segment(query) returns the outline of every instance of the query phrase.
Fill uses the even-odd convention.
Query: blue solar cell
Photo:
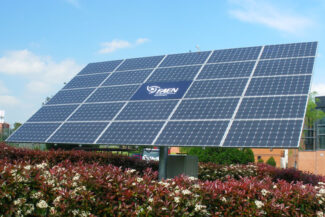
[[[309,91],[310,82],[311,76],[282,76],[280,77],[275,77],[257,78],[253,78],[250,83],[247,90],[246,95],[247,96],[270,95],[274,95],[297,94],[307,94]]]
[[[152,69],[148,70],[144,70],[130,71],[117,72],[113,74],[104,82],[103,86],[116,85],[127,84],[131,84],[142,83],[149,75],[152,71]]]
[[[60,106],[44,106],[33,115],[27,122],[35,122],[54,121],[63,121],[76,109],[78,105],[62,105]]]
[[[97,142],[99,144],[114,144],[135,145],[151,145],[154,139],[160,130],[164,122],[113,122],[110,126]]]
[[[302,120],[263,120],[261,121],[234,121],[223,146],[226,147],[266,147],[270,148],[283,147],[298,147],[299,134],[300,135],[303,122]]]
[[[215,50],[209,59],[208,63],[227,62],[237,61],[252,60],[256,60],[258,57],[261,50],[261,49],[260,45],[259,47],[251,47],[243,48],[229,49],[219,50]]]
[[[58,143],[79,144],[92,144],[108,124],[109,123],[100,123],[88,122],[86,123],[67,123],[63,124],[61,128],[50,138],[48,142],[51,143]]]
[[[129,100],[131,96],[135,93],[139,86],[140,85],[127,85],[123,86],[119,86],[105,87],[98,88],[95,92],[87,101],[88,102],[99,102],[118,101]]]
[[[186,98],[192,98],[211,97],[215,97],[236,96],[241,96],[248,79],[244,78],[245,79],[233,79],[217,80],[195,81],[192,86],[189,90],[185,97]]]
[[[88,88],[86,89],[68,90],[62,90],[57,93],[47,104],[59,104],[76,103],[80,103],[84,101],[92,92],[95,88]]]
[[[169,122],[158,138],[156,145],[164,145],[168,146],[172,145],[185,146],[218,146],[228,125],[228,121],[186,121],[180,122]]]
[[[314,58],[295,58],[293,59],[285,59],[267,60],[259,61],[259,62],[254,73],[254,76],[261,76],[276,75],[280,75],[301,74],[311,74],[312,72],[314,62]]]
[[[83,104],[69,119],[69,121],[101,121],[112,120],[113,118],[118,112],[122,107],[125,103],[98,103],[94,104]]]
[[[7,141],[10,142],[44,142],[57,128],[60,124],[58,123],[25,123],[13,134],[9,137]]]
[[[78,75],[90,74],[99,73],[110,72],[114,71],[114,69],[123,61],[121,60],[117,60],[113,61],[109,61],[93,63],[88,64]]]
[[[310,42],[306,43],[297,43],[289,44],[273,45],[265,46],[264,50],[262,54],[261,59],[280,58],[292,57],[309,56],[315,56],[317,44],[317,42]]]
[[[307,98],[307,94],[306,96],[296,96],[274,97],[262,97],[244,98],[238,111],[235,119],[254,119],[265,118],[269,119],[274,118],[300,118],[304,116],[305,107]]]
[[[189,66],[187,67],[182,67],[162,68],[158,68],[150,77],[147,82],[157,82],[176,81],[189,81],[193,80],[195,76],[201,67],[202,66]]]
[[[226,98],[224,99],[210,99],[188,100],[183,100],[177,109],[171,119],[226,119],[231,118],[239,100],[239,98]]]
[[[159,101],[137,102],[130,102],[122,111],[117,118],[117,120],[156,120],[163,119],[163,120],[167,119],[173,109],[177,103],[177,100],[170,100],[166,101]]]
[[[126,59],[118,69],[117,71],[129,70],[140,69],[155,68],[163,58],[165,56],[153,56],[151,57],[136,58],[130,59]]]
[[[247,62],[243,62],[227,63],[211,64],[205,65],[205,66],[200,73],[198,77],[198,79],[206,79],[223,78],[244,77],[249,77],[252,72],[253,68],[255,64],[255,61],[249,61]]]
[[[97,74],[93,75],[77,76],[72,79],[63,89],[81,88],[90,87],[96,87],[101,84],[104,80],[110,74],[108,73],[106,74]]]
[[[185,65],[202,64],[204,63],[211,52],[212,51],[207,51],[205,52],[200,52],[188,53],[176,54],[168,55],[161,64],[160,67],[174,66]]]

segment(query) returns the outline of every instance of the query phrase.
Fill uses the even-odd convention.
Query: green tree
[[[266,162],[266,164],[270,165],[275,167],[276,166],[276,162],[273,157],[272,155]]]
[[[197,156],[200,162],[212,162],[220,164],[246,164],[252,162],[254,162],[254,155],[251,149],[247,148],[240,150],[236,148],[205,148],[195,147],[193,148],[182,148],[182,152],[186,152],[190,155],[194,155]]]
[[[12,130],[12,132],[13,132],[19,128],[22,124],[18,122],[15,122],[13,126],[14,126]]]
[[[308,102],[307,107],[305,118],[305,125],[309,128],[313,128],[314,124],[316,121],[321,119],[325,117],[325,113],[322,110],[316,109],[317,105],[318,98],[317,100],[315,97],[317,93],[318,92],[313,92],[309,94],[309,98]]]

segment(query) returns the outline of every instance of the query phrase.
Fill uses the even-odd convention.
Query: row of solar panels
[[[304,114],[304,109],[307,95],[302,96],[265,97],[244,98],[236,115],[235,119],[261,119],[284,118],[301,118]],[[84,104],[76,110],[79,104],[51,106],[44,106],[27,121],[30,122],[49,122],[53,121],[60,122],[65,120],[70,117],[67,121],[110,121],[120,110],[123,106],[125,102],[117,102],[115,103],[102,103]],[[175,120],[230,119],[239,101],[239,97],[234,98],[209,99],[187,100],[183,100],[171,118],[171,120]],[[164,100],[166,101],[129,102],[122,110],[117,117],[116,120],[166,120],[178,102],[178,100]],[[71,117],[72,112],[74,112]]]
[[[308,93],[311,75],[303,75],[299,76],[284,76],[278,77],[256,78],[252,79],[249,85],[245,96],[281,95],[296,94],[304,94]],[[219,97],[226,97],[241,96],[248,80],[248,78],[242,78],[238,79],[212,80],[195,81],[185,96],[185,98]],[[86,103],[116,101],[129,101],[141,85],[140,83],[136,85],[129,85],[105,87],[100,87],[87,99]],[[48,105],[60,104],[79,103],[83,102],[96,88],[84,88],[86,89],[62,90],[55,95],[47,104]]]
[[[260,59],[286,58],[291,57],[310,56],[314,56],[317,45],[317,41],[312,43],[302,43],[278,45],[273,45],[265,46]],[[230,62],[237,61],[256,60],[258,57],[262,46],[254,47],[231,49],[217,50],[214,51],[209,59],[208,63]],[[211,51],[201,52],[177,54],[168,55],[160,65],[160,67],[178,66],[182,65],[203,64],[208,57]],[[128,59],[119,66],[116,71],[132,70],[136,69],[155,68],[165,56],[154,56],[152,57],[138,58]],[[123,60],[117,60],[115,61],[110,61],[98,63],[89,63],[78,75],[106,72],[112,72]]]
[[[151,74],[154,69],[144,70],[135,70],[119,72],[116,72],[111,75],[108,73],[89,75],[77,76],[70,81],[64,88],[65,89],[92,87],[96,87],[109,76],[111,76],[101,85],[104,86],[130,84],[142,83],[143,81],[147,80],[147,82],[157,82],[176,81],[193,80],[200,69],[202,65],[196,65],[194,66],[163,68],[158,68]],[[266,76],[307,74],[311,73],[313,66],[314,58],[295,58],[291,59],[269,60],[259,61],[253,77],[260,76]],[[255,64],[255,61],[249,61],[247,62],[224,63],[220,64],[211,64],[205,65],[196,79],[212,79],[245,77],[249,77],[252,70]]]
[[[65,123],[59,130],[55,131],[60,125],[60,123],[47,123],[37,124],[25,123],[20,129],[20,133],[13,136],[12,141],[34,142],[63,143],[82,144],[117,144],[132,145],[136,144],[145,145],[167,145],[176,144],[179,146],[219,146],[226,129],[230,121],[169,121],[160,135],[158,135],[165,122],[161,121],[151,122],[140,121],[138,122],[113,122],[112,124],[101,122],[73,123]],[[296,147],[298,144],[299,136],[301,132],[302,120],[262,120],[258,121],[234,121],[223,145],[225,147],[247,147],[251,146],[256,147]],[[50,135],[55,132],[53,136]]]

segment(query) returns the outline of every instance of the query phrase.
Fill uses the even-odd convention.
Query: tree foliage
[[[236,148],[204,148],[197,147],[193,148],[186,148],[185,150],[189,155],[193,155],[197,156],[200,162],[213,162],[219,164],[246,164],[252,162],[254,162],[254,155],[251,149],[247,148],[240,150]]]
[[[310,93],[308,102],[307,107],[305,118],[305,125],[310,128],[312,128],[315,122],[316,121],[321,119],[325,117],[325,113],[322,110],[316,109],[317,105],[317,100],[315,97],[317,93],[318,92],[314,92]]]
[[[269,166],[274,166],[275,167],[276,166],[276,162],[274,158],[273,157],[272,155],[266,162],[266,164],[271,165]]]

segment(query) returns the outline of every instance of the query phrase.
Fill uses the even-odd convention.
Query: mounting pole
[[[167,163],[168,151],[168,147],[164,146],[166,147],[159,147],[159,180],[166,179],[167,175]]]

